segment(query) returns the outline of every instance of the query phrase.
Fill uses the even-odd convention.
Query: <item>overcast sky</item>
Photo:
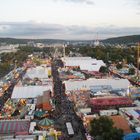
[[[0,37],[7,37],[30,38],[37,38],[72,39],[97,39],[97,32],[99,38],[105,38],[119,36],[136,34],[140,34],[140,0],[0,0]]]

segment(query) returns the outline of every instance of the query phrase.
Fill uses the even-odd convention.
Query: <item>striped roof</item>
[[[132,105],[132,103],[133,103],[131,99],[126,97],[116,97],[110,96],[112,97],[105,97],[91,98],[90,103],[94,106],[101,106],[110,105],[108,106],[117,105],[128,105],[126,104]]]
[[[54,121],[46,118],[45,118],[38,123],[40,126],[50,126],[54,124]]]
[[[27,120],[4,120],[0,121],[0,134],[16,134],[14,135],[28,134],[29,129],[30,125],[30,122]]]

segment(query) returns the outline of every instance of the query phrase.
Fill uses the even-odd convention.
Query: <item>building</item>
[[[5,45],[0,45],[0,53],[5,53],[16,52],[18,50],[19,44],[9,44],[11,45],[3,44]]]
[[[119,112],[115,109],[110,109],[108,110],[100,110],[99,112],[100,116],[108,116],[117,115],[118,113]]]
[[[30,121],[28,120],[0,120],[0,135],[8,135],[6,134],[11,135],[28,135],[29,133]]]
[[[25,79],[26,77],[32,79],[36,78],[43,79],[48,79],[50,71],[51,71],[51,68],[49,67],[42,66],[38,66],[34,68],[31,68],[27,69],[27,71],[24,77]]]
[[[130,85],[130,82],[126,79],[108,79],[110,78],[106,79],[95,79],[91,78],[91,79],[76,81],[71,80],[67,81],[64,81],[66,87],[66,91],[69,91],[74,90],[72,91],[83,89],[81,88],[86,88],[87,90],[91,90],[92,88],[92,92],[94,90],[93,87],[96,89],[95,87],[97,86],[98,87],[105,87],[107,86],[113,90],[126,89],[128,89]]]
[[[21,87],[15,86],[11,97],[13,99],[24,99],[35,98],[44,94],[42,93],[45,91],[52,91],[52,86],[46,86],[48,85],[44,86],[27,86]]]
[[[48,110],[48,111],[52,109],[52,106],[50,101],[51,99],[51,92],[49,91],[45,91],[42,96],[38,96],[37,98],[37,102],[36,107],[39,108],[43,109],[44,110]]]
[[[45,44],[41,43],[36,43],[36,47],[40,48],[44,48],[45,46]]]
[[[62,58],[63,63],[64,61],[64,66],[66,67],[70,67],[74,68],[79,67],[80,69],[80,70],[95,71],[99,71],[100,67],[102,66],[106,66],[104,62],[101,60],[94,59],[90,57],[66,57]]]
[[[90,102],[91,108],[92,106],[92,111],[95,112],[99,112],[100,110],[109,109],[114,109],[122,107],[126,107],[133,106],[133,102],[130,98],[124,97],[99,97],[97,98],[91,98]]]
[[[119,108],[119,113],[123,115],[126,119],[127,118],[128,121],[129,119],[129,123],[130,123],[132,127],[134,127],[137,132],[137,130],[140,131],[138,130],[140,127],[140,108],[137,106],[133,107],[131,107]]]

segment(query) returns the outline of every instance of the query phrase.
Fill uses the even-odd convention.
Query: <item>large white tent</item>
[[[34,98],[38,96],[43,95],[44,90],[45,91],[49,91],[48,90],[52,91],[52,86],[27,86],[21,87],[15,86],[13,91],[12,96],[11,98],[16,99],[21,99],[30,98]]]
[[[105,63],[101,60],[94,59],[90,57],[64,57],[66,58],[62,58],[62,62],[63,60],[64,64],[66,67],[70,66],[74,67],[72,66],[79,66],[81,70],[95,71],[99,71],[99,70],[101,66],[105,66]]]
[[[89,89],[93,86],[102,86],[106,85],[107,86],[111,86],[113,90],[114,88],[114,90],[117,89],[115,90],[120,89],[128,89],[129,85],[130,87],[130,82],[126,79],[97,79],[91,78],[91,79],[76,81],[71,80],[67,81],[64,81],[66,87],[66,91],[77,90],[81,90],[79,89],[85,88],[89,90],[91,90]]]
[[[49,72],[51,68],[49,67],[38,66],[34,68],[29,68],[26,73],[24,77],[27,77],[33,79],[35,78],[46,79],[48,78],[48,70]]]

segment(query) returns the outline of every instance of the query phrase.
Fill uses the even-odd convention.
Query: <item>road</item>
[[[62,131],[64,135],[64,140],[86,140],[85,135],[85,130],[83,126],[82,120],[77,116],[74,110],[74,106],[72,102],[68,100],[67,96],[65,94],[65,85],[64,85],[59,77],[58,68],[63,66],[63,64],[61,60],[57,59],[52,61],[52,72],[54,88],[54,98],[56,106],[55,109],[55,121],[56,119],[55,127]],[[69,136],[67,132],[66,126],[66,122],[71,122],[74,130],[74,134],[73,136]]]

